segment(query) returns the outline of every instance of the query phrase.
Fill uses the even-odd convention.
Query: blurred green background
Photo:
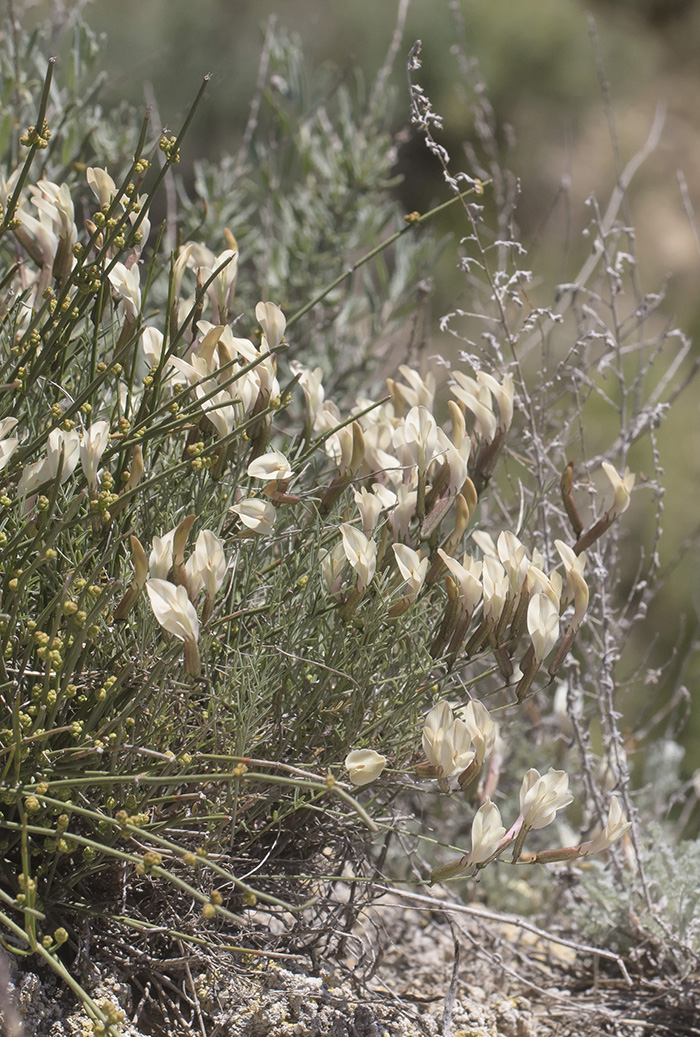
[[[396,93],[396,131],[403,182],[397,191],[406,210],[423,209],[445,197],[440,171],[406,128],[409,119],[404,58],[415,39],[423,40],[423,67],[418,77],[445,123],[444,142],[460,167],[462,142],[472,135],[471,115],[456,84],[459,68],[451,49],[461,20],[469,52],[477,59],[499,124],[503,127],[503,142],[513,141],[508,163],[519,178],[521,194],[516,217],[533,266],[546,289],[572,278],[588,248],[580,233],[589,217],[584,201],[595,191],[603,208],[615,183],[616,173],[644,144],[659,104],[667,109],[661,143],[636,176],[629,198],[643,289],[654,292],[667,285],[663,315],[691,336],[700,330],[698,283],[700,256],[693,212],[700,212],[700,132],[698,44],[700,40],[700,1],[692,0],[530,0],[412,0],[390,86]],[[238,148],[254,90],[266,21],[270,16],[302,38],[309,71],[330,61],[347,80],[361,68],[369,85],[384,59],[396,24],[399,0],[138,0],[96,0],[83,6],[89,25],[107,34],[103,65],[108,76],[106,101],[156,102],[155,120],[176,130],[206,72],[214,76],[182,157],[206,154],[214,158]],[[697,636],[700,554],[694,540],[700,482],[700,424],[697,417],[697,388],[693,383],[659,430],[659,450],[667,475],[661,563],[668,565],[682,557],[650,613],[650,637],[659,636],[653,660],[660,662],[676,650],[676,662],[651,680],[651,696],[683,678],[693,692],[700,674],[696,661],[680,673],[682,649]],[[651,495],[639,493],[625,518],[649,546]],[[686,729],[686,773],[700,766],[700,707]],[[462,287],[452,266],[442,268],[438,304],[448,308]],[[615,157],[600,66],[606,74],[620,158]],[[49,17],[63,5],[38,3],[34,16]],[[678,175],[688,186],[684,197]]]

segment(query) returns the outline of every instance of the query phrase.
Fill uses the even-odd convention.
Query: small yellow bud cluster
[[[105,1017],[106,1022],[96,1021],[92,1023],[92,1033],[98,1037],[102,1037],[107,1031],[107,1027],[120,1028],[126,1018],[125,1012],[119,1008],[109,999],[104,998],[97,1002],[98,1006],[102,1011]]]
[[[136,872],[141,875],[146,874],[151,874],[154,868],[162,865],[162,856],[155,851],[147,851],[144,855],[142,861],[136,865]]]
[[[21,891],[16,898],[18,904],[23,904],[35,897],[37,889],[36,881],[23,873],[17,875],[17,883]]]
[[[29,126],[27,132],[20,137],[20,144],[25,147],[35,147],[39,150],[43,150],[47,148],[49,140],[51,136],[51,132],[48,128],[48,123],[44,119],[40,131],[33,125]]]
[[[180,154],[177,145],[177,138],[173,136],[169,137],[163,135],[160,140],[159,145],[160,150],[163,152],[167,160],[171,164],[177,164],[180,160]]]

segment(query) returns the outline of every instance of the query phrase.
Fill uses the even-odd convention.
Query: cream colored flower
[[[108,208],[117,192],[116,184],[107,171],[98,167],[88,167],[86,170],[86,179],[88,184],[97,198],[101,208]]]
[[[550,824],[554,819],[558,810],[562,809],[574,800],[568,789],[569,778],[567,772],[551,769],[542,777],[536,769],[532,768],[524,776],[520,791],[520,804],[524,829],[540,829]]]
[[[476,377],[479,384],[486,387],[496,400],[499,408],[499,427],[504,431],[508,431],[512,422],[514,401],[514,387],[512,375],[508,373],[504,376],[503,382],[499,383],[493,376],[481,370]]]
[[[622,811],[618,797],[612,796],[610,800],[608,817],[602,832],[582,848],[586,855],[598,852],[608,847],[623,836],[631,826],[631,822],[627,820]]]
[[[80,437],[76,430],[67,431],[55,429],[48,436],[46,457],[28,466],[23,472],[18,485],[18,496],[30,495],[41,485],[46,482],[52,482],[59,478],[61,485],[70,477],[78,462],[80,447]]]
[[[151,579],[146,582],[146,588],[152,609],[159,624],[167,631],[184,642],[192,641],[196,643],[199,637],[199,623],[195,609],[188,597],[186,587],[177,586],[165,580]]]
[[[602,461],[602,467],[613,489],[613,500],[606,506],[606,514],[614,518],[618,517],[626,511],[630,502],[630,494],[635,482],[635,474],[630,472],[629,468],[625,469],[624,476],[620,476],[612,464]]]
[[[485,862],[494,854],[506,833],[506,829],[502,824],[500,812],[497,806],[487,797],[475,815],[472,823],[471,836],[471,847],[467,861],[468,865],[477,865]]]
[[[442,700],[431,709],[425,718],[422,739],[423,750],[432,766],[442,768],[442,777],[447,778],[466,769],[472,762],[476,755],[472,745],[469,729],[462,719],[455,719],[452,709],[447,701]]]
[[[268,348],[272,350],[279,346],[284,336],[286,325],[286,320],[280,308],[271,302],[258,302],[255,310],[256,318],[263,329]]]
[[[414,515],[417,502],[417,491],[404,483],[399,483],[395,485],[396,495],[396,503],[388,513],[389,522],[396,540],[402,542],[408,535],[410,523]]]
[[[196,611],[188,596],[185,585],[176,586],[165,580],[153,579],[146,582],[146,589],[153,612],[159,624],[167,631],[184,643],[184,658],[186,671],[190,676],[199,677],[201,670],[198,642],[200,628]]]
[[[387,763],[387,758],[373,750],[365,749],[351,751],[345,759],[344,764],[349,774],[350,781],[353,785],[360,786],[370,783],[380,776]]]
[[[429,372],[425,377],[421,377],[417,371],[405,365],[399,365],[399,372],[408,384],[408,386],[393,381],[393,390],[409,407],[420,406],[432,411],[436,385],[434,374]]]
[[[272,503],[261,498],[252,497],[244,500],[233,506],[231,510],[236,513],[247,528],[260,535],[269,535],[274,532],[277,511]]]
[[[129,269],[122,263],[118,261],[110,271],[108,276],[113,289],[118,298],[123,302],[126,314],[133,322],[137,319],[141,304],[140,277],[138,263]]]
[[[538,663],[546,657],[554,647],[559,637],[559,613],[547,594],[537,593],[530,599],[527,616],[527,623],[536,659]]]
[[[190,599],[195,602],[200,592],[204,588],[209,599],[213,599],[223,582],[226,573],[227,565],[222,542],[211,530],[202,530],[198,535],[194,551],[188,560],[185,568]]]
[[[365,487],[354,491],[354,499],[362,518],[363,532],[369,537],[376,527],[382,510],[395,504],[397,499],[395,494],[379,484],[374,484],[373,490],[369,490]]]
[[[151,579],[157,579],[165,581],[173,565],[173,544],[175,529],[172,529],[161,537],[154,537],[149,558],[149,575]]]
[[[324,448],[328,456],[333,459],[342,476],[351,472],[354,447],[354,441],[352,425],[345,425],[334,432],[325,440]]]
[[[396,429],[393,436],[393,445],[405,463],[416,463],[419,472],[424,472],[435,457],[440,453],[439,446],[439,440],[436,421],[431,412],[425,406],[417,406],[410,409],[403,424]]]
[[[452,393],[474,416],[474,431],[477,437],[489,441],[493,440],[498,427],[498,421],[493,411],[491,394],[487,386],[466,375],[460,371],[454,371],[453,375],[456,383],[451,386]]]
[[[561,576],[556,570],[551,573],[549,578],[536,564],[532,563],[528,566],[527,581],[527,589],[531,595],[539,593],[545,595],[551,602],[559,614],[562,585]]]
[[[347,562],[344,544],[341,542],[335,546],[332,550],[322,550],[319,554],[322,582],[327,593],[332,594],[336,593],[339,589],[339,578]]]
[[[407,585],[407,592],[410,597],[415,597],[419,592],[424,582],[428,567],[429,561],[427,556],[421,560],[416,551],[403,544],[393,544],[392,548],[395,555],[397,564],[403,578]]]
[[[238,251],[227,249],[217,256],[210,256],[210,265],[202,266],[202,276],[206,282],[224,263],[207,290],[212,306],[215,320],[223,325],[227,323],[229,308],[233,300],[238,270]]]
[[[366,588],[373,578],[376,567],[376,543],[367,537],[359,530],[348,523],[342,523],[339,528],[343,539],[343,547],[348,561],[357,574],[358,578],[358,587],[362,589]]]
[[[247,473],[249,477],[267,481],[288,479],[292,477],[292,469],[285,455],[275,450],[261,455],[249,463]]]
[[[290,369],[293,375],[298,375],[298,383],[304,394],[306,406],[306,420],[309,427],[313,427],[317,417],[323,406],[325,393],[322,382],[323,372],[320,367],[311,370],[297,361],[290,361]]]
[[[214,427],[219,439],[223,439],[233,431],[236,423],[236,405],[227,390],[221,390],[213,395],[209,395],[215,387],[211,380],[195,386],[196,397],[201,400],[201,408]]]
[[[569,629],[571,631],[577,631],[587,610],[589,599],[589,590],[583,575],[586,557],[584,552],[577,556],[571,548],[558,539],[554,543],[565,567],[567,584],[565,604],[574,599],[574,614]]]
[[[80,448],[80,460],[90,491],[94,492],[96,488],[98,465],[109,442],[109,424],[106,420],[93,421],[88,430],[84,433]]]
[[[467,705],[462,714],[465,723],[469,732],[471,742],[476,754],[477,762],[481,765],[494,746],[498,731],[497,727],[490,714],[480,701],[473,699]]]
[[[454,721],[453,710],[446,700],[440,700],[428,713],[425,718],[422,736],[423,751],[433,766],[439,766],[440,747],[448,729]]]
[[[510,591],[514,594],[518,595],[527,577],[529,562],[527,550],[512,531],[504,531],[498,536],[497,547],[498,556],[508,576]]]
[[[7,438],[8,433],[16,427],[18,420],[13,417],[8,417],[0,421],[0,471],[5,467],[18,447],[19,440],[18,437],[13,437]]]
[[[494,624],[500,619],[507,597],[509,588],[508,575],[499,560],[487,554],[483,559],[482,577],[484,618],[491,619]]]
[[[480,580],[482,569],[482,562],[476,562],[471,556],[464,554],[462,564],[439,548],[438,554],[445,564],[456,583],[460,596],[461,609],[464,614],[472,614],[482,596],[482,586]]]

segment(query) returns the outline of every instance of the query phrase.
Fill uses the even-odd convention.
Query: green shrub
[[[498,236],[482,224],[481,200],[497,170],[454,175],[433,133],[438,122],[420,88],[413,85],[414,122],[439,158],[465,231],[462,265],[474,303],[443,320],[463,348],[449,388],[438,386],[424,354],[419,368],[400,363],[395,343],[414,317],[434,243],[420,235],[429,214],[403,219],[391,197],[391,150],[382,103],[365,113],[353,91],[339,87],[328,110],[299,87],[301,58],[293,39],[270,39],[270,79],[239,159],[199,165],[193,190],[175,176],[187,122],[178,136],[143,127],[127,163],[122,119],[103,115],[81,88],[78,44],[94,41],[78,24],[73,83],[69,89],[33,79],[35,41],[27,39],[4,76],[23,132],[20,153],[7,127],[8,173],[2,186],[2,518],[1,716],[3,921],[6,943],[17,954],[38,953],[75,988],[100,1026],[112,1023],[69,973],[81,918],[201,946],[274,953],[260,913],[297,917],[350,865],[360,880],[370,875],[360,833],[393,830],[392,804],[429,786],[468,804],[472,848],[455,859],[455,833],[441,830],[433,880],[475,873],[506,852],[518,863],[573,861],[631,836],[616,790],[630,813],[628,771],[617,709],[619,638],[641,620],[657,557],[644,560],[621,612],[609,600],[624,571],[618,520],[631,502],[627,454],[644,436],[650,442],[671,388],[650,363],[667,352],[666,339],[646,335],[650,297],[619,313],[625,229],[593,212],[597,262],[549,308],[531,305],[510,218],[512,200],[501,177]],[[582,771],[580,829],[610,815],[601,834],[560,833],[553,849],[542,849],[533,835],[571,802],[568,771]],[[598,442],[574,469],[566,454],[607,407],[618,423],[608,454]],[[166,176],[174,178],[165,223],[150,225]],[[485,108],[480,111],[485,162],[498,161]],[[602,461],[613,492],[604,498],[592,477]],[[385,395],[375,384],[379,360],[394,373]],[[581,521],[579,469],[593,506]],[[658,465],[646,485],[660,494]]]

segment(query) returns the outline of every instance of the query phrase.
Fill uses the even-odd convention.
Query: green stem
[[[0,228],[0,235],[6,231],[16,211],[20,195],[34,159],[38,146],[38,141],[32,144],[17,181],[15,189],[9,202]],[[56,58],[50,57],[42,90],[35,128],[37,135],[41,134],[45,117]]]
[[[424,214],[419,215],[407,222],[405,226],[381,242],[349,267],[329,284],[310,301],[293,314],[286,322],[287,330],[311,310],[337,287],[352,276],[356,271],[375,257],[412,229],[423,224],[442,211],[472,192],[471,190],[459,194],[435,207]]]

